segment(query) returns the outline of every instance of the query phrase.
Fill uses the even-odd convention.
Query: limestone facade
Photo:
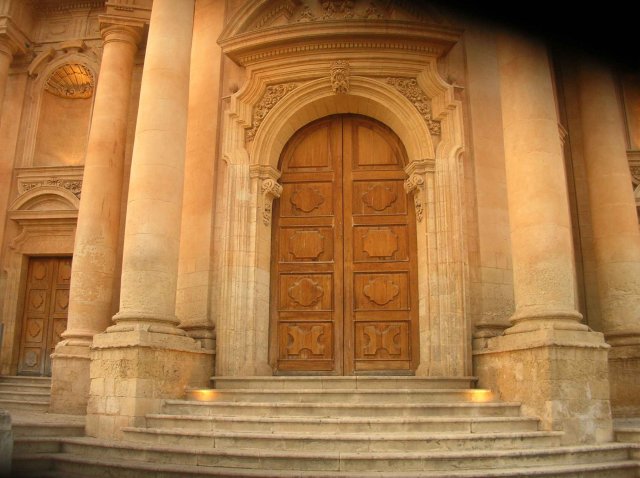
[[[207,387],[209,376],[268,376],[279,374],[274,313],[290,298],[299,317],[341,316],[351,312],[349,285],[325,308],[317,272],[307,276],[301,297],[273,277],[287,236],[276,227],[293,197],[283,182],[283,151],[311,124],[329,116],[356,115],[392,131],[402,155],[402,199],[379,180],[362,191],[391,195],[388,204],[368,203],[368,231],[385,231],[396,249],[390,254],[369,257],[369,309],[391,315],[408,307],[418,316],[408,339],[418,359],[410,374],[441,377],[477,376],[481,387],[493,389],[502,399],[518,401],[549,430],[564,430],[567,444],[611,440],[611,417],[640,415],[640,393],[628,386],[640,372],[640,239],[636,209],[640,203],[640,80],[585,58],[567,57],[537,42],[434,7],[419,8],[403,1],[281,0],[46,0],[0,0],[0,311],[3,327],[0,374],[52,374],[52,411],[87,415],[87,432],[96,437],[119,437],[121,428],[138,423],[164,399],[181,397],[186,387]],[[408,293],[374,267],[402,249],[385,211],[392,202],[415,222],[413,267],[418,280]],[[31,267],[38,257],[73,258],[67,295],[41,285]],[[371,353],[385,373],[394,373],[393,345],[372,318],[365,335],[380,344]],[[305,220],[329,205],[313,186],[292,223],[301,232],[313,232]],[[323,343],[314,329],[298,322],[307,361]],[[361,342],[339,342],[334,354],[358,354]],[[349,191],[356,181],[334,178],[331,183]],[[364,226],[354,214],[352,223],[331,223],[330,228]],[[325,237],[316,247],[315,259],[331,246]],[[57,333],[51,323],[66,319],[65,332]],[[364,161],[371,170],[386,171],[373,159]],[[322,174],[313,167],[297,174]],[[335,153],[347,158],[347,144]],[[335,247],[356,248],[356,240]],[[344,196],[355,205],[360,195]]]

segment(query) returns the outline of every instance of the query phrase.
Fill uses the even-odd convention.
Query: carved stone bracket
[[[263,223],[268,226],[271,224],[272,210],[272,204],[274,199],[280,197],[283,188],[276,180],[269,178],[262,181],[261,189],[263,197]]]
[[[271,109],[287,94],[297,87],[298,83],[284,83],[280,84],[267,86],[264,94],[253,110],[252,126],[246,133],[246,140],[248,141],[253,140],[258,129],[264,119]]]
[[[413,161],[404,169],[409,178],[405,180],[404,187],[407,194],[413,194],[417,222],[422,222],[426,205],[426,174],[435,172],[435,160],[419,160]]]
[[[348,94],[350,85],[349,82],[350,71],[350,67],[348,62],[344,60],[339,60],[332,63],[330,71],[330,77],[332,90],[336,94]]]
[[[441,126],[439,121],[433,120],[430,100],[424,92],[419,86],[416,79],[410,78],[390,78],[386,78],[386,83],[392,86],[410,101],[426,122],[432,135],[441,135]]]
[[[256,165],[251,166],[250,175],[253,178],[261,179],[260,187],[260,191],[262,198],[262,217],[264,225],[270,226],[272,217],[272,206],[274,198],[279,198],[282,192],[283,188],[277,181],[281,175],[279,171],[269,166]]]

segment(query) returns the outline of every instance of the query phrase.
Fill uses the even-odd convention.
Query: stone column
[[[514,278],[515,313],[510,319],[513,325],[501,336],[486,340],[486,348],[475,352],[475,364],[482,386],[497,389],[503,399],[523,402],[523,411],[539,417],[544,429],[565,431],[563,439],[566,443],[597,442],[611,440],[611,421],[607,372],[607,348],[601,333],[592,332],[580,322],[582,316],[576,309],[576,294],[574,262],[566,181],[549,59],[543,46],[527,39],[501,33],[497,38],[505,151],[505,159]]]
[[[640,384],[637,379],[640,373],[640,234],[631,177],[626,152],[623,117],[612,72],[600,65],[583,61],[578,68],[578,79],[585,165],[590,203],[599,296],[601,307],[603,332],[608,343],[613,346],[609,358],[612,392],[612,404],[615,415],[631,415],[640,413]]]
[[[95,334],[102,332],[111,324],[113,291],[118,247],[123,174],[128,114],[134,59],[143,25],[133,27],[119,24],[105,23],[102,30],[104,48],[94,105],[83,176],[83,193],[80,205],[75,240],[67,328],[52,357],[52,393],[50,410],[57,413],[85,414],[89,389],[89,347]]]
[[[221,0],[197,0],[195,7],[194,28],[191,59],[190,92],[185,169],[185,183],[190,186],[184,189],[176,313],[180,321],[180,327],[208,348],[215,349],[215,329],[211,301],[213,292],[218,290],[211,285],[213,261],[212,245],[216,180],[216,165],[218,161],[217,134],[219,126],[219,99],[221,87],[222,50],[216,43],[224,26],[225,2]]]
[[[114,317],[115,324],[104,333],[94,336],[91,358],[91,384],[87,421],[87,433],[92,436],[111,438],[120,436],[122,427],[142,424],[145,414],[159,410],[162,399],[183,397],[185,386],[206,386],[212,371],[211,351],[204,351],[198,343],[179,329],[175,311],[186,139],[190,60],[194,7],[194,0],[155,0],[153,4],[143,73],[130,179],[125,231],[119,312]]]
[[[0,36],[0,112],[1,114],[6,87],[10,66],[13,58],[14,50],[10,41]]]
[[[498,54],[499,58],[508,200],[512,247],[515,303],[515,312],[511,319],[513,326],[507,333],[546,327],[586,330],[586,326],[579,323],[582,317],[577,309],[575,269],[565,170],[549,63],[545,49],[540,45],[532,44],[525,40],[511,37],[498,42]]]
[[[0,248],[4,243],[4,227],[6,216],[6,208],[8,204],[9,192],[11,186],[13,163],[13,154],[10,159],[5,157],[1,157],[0,168],[0,222],[3,226],[0,229]],[[2,128],[4,99],[10,67],[13,57],[14,51],[12,43],[10,39],[0,34],[0,126]],[[9,145],[5,144],[0,136],[0,146],[5,153],[9,149]],[[5,155],[0,153],[0,157]]]

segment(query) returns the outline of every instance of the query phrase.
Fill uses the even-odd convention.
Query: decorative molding
[[[344,20],[353,19],[355,15],[354,7],[356,2],[352,0],[320,0],[323,12],[322,20]]]
[[[331,63],[330,74],[331,86],[334,93],[337,94],[348,94],[350,85],[349,81],[350,73],[350,68],[349,63],[345,60],[339,60]]]
[[[72,168],[34,168],[18,170],[17,182],[19,197],[35,189],[42,188],[50,188],[54,187],[63,189],[72,193],[76,198],[80,199],[82,190],[83,178],[83,167],[76,167]]]
[[[420,87],[416,79],[410,78],[394,78],[390,77],[386,79],[386,83],[392,86],[411,102],[424,119],[428,126],[430,133],[434,135],[441,135],[441,126],[439,121],[433,120],[430,100]]]
[[[352,39],[338,40],[331,38],[326,41],[318,41],[315,43],[307,45],[291,44],[285,46],[279,45],[274,45],[273,48],[264,49],[246,54],[235,54],[230,48],[226,50],[228,55],[241,66],[245,66],[279,57],[291,56],[302,53],[311,55],[315,52],[321,52],[341,50],[396,50],[422,54],[435,57],[439,56],[442,52],[443,48],[439,45],[435,45],[429,44],[425,45],[409,41],[388,41],[372,39]]]
[[[89,68],[79,63],[68,63],[60,66],[50,74],[45,84],[45,90],[61,98],[74,99],[85,99],[90,98],[93,94],[95,82],[93,74]]]
[[[25,182],[20,183],[20,194],[23,194],[36,188],[45,187],[57,187],[67,189],[78,198],[81,196],[82,180],[67,180],[55,177],[51,177],[44,180]]]
[[[386,13],[381,11],[376,3],[371,1],[365,11],[359,15],[360,18],[367,19],[373,18],[376,19],[382,19],[386,17]]]
[[[253,30],[259,30],[265,27],[268,27],[272,21],[282,15],[284,15],[287,20],[290,20],[294,13],[297,6],[295,0],[285,0],[278,3],[255,23],[250,29]]]
[[[305,5],[302,9],[297,19],[297,22],[312,22],[317,20],[317,18],[313,13],[312,9],[307,5]]]
[[[66,12],[70,10],[91,9],[101,9],[105,8],[106,0],[40,0],[32,3],[37,3],[37,8],[35,9],[38,15],[42,16]]]
[[[267,86],[265,92],[256,106],[254,107],[253,112],[252,126],[246,133],[246,140],[248,141],[253,140],[260,125],[269,112],[284,96],[296,88],[299,84],[295,83],[284,83],[280,84]]]

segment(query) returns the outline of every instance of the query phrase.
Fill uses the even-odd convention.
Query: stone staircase
[[[579,446],[561,446],[562,433],[539,431],[537,419],[521,416],[519,404],[499,402],[490,391],[473,389],[473,379],[397,377],[269,377],[265,378],[216,378],[214,390],[190,390],[185,400],[166,400],[161,413],[147,415],[145,427],[131,427],[124,430],[125,441],[115,442],[83,437],[17,437],[14,446],[14,471],[22,476],[79,477],[198,477],[202,476],[231,477],[468,477],[640,477],[640,449],[637,445],[615,443]]]
[[[43,411],[48,410],[50,400],[51,382],[51,377],[17,376],[0,376],[0,408],[8,410],[20,410]]]

